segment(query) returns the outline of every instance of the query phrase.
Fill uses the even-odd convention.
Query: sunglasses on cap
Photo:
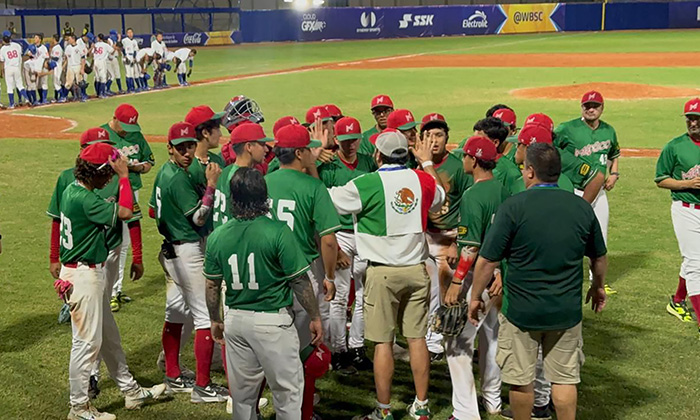
[[[121,157],[121,154],[119,150],[115,148],[112,152],[112,153],[108,161],[104,163],[97,168],[97,170],[100,170],[104,168],[109,165],[110,161],[115,161]]]

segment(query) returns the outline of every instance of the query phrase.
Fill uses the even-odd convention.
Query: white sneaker
[[[269,403],[268,399],[263,397],[262,399],[261,397],[258,403],[258,409],[261,410],[266,407]],[[232,398],[229,396],[227,399],[226,410],[227,414],[232,414],[233,410],[232,405]]]
[[[116,416],[112,414],[104,412],[100,412],[88,402],[87,404],[72,407],[67,417],[68,420],[116,420]]]
[[[135,390],[125,393],[125,408],[129,410],[140,409],[147,400],[155,400],[164,394],[166,388],[166,384],[159,384],[150,388],[144,388],[140,386]]]

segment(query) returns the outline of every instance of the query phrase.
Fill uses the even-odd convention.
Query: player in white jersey
[[[95,75],[96,89],[98,97],[102,98],[106,98],[107,66],[108,57],[112,54],[114,50],[106,41],[106,37],[102,34],[98,34],[98,39],[92,49],[94,61],[93,60]]]
[[[37,54],[36,46],[33,44],[29,44],[25,52],[25,57],[22,67],[22,73],[26,84],[27,94],[31,106],[38,105],[36,86],[36,75],[37,71],[36,66],[37,62],[36,58]]]
[[[140,81],[141,86],[140,87],[141,90],[150,90],[147,83],[147,78],[149,78],[147,71],[148,65],[152,63],[156,55],[152,48],[141,48],[136,54],[136,63],[138,70],[138,77]]]
[[[39,72],[43,72],[45,65],[45,61],[49,59],[49,53],[47,48],[43,43],[43,34],[36,34],[33,39],[33,41],[37,51],[35,58],[34,68]],[[38,76],[36,83],[39,98],[38,99],[40,104],[47,104],[48,82],[48,75]]]
[[[105,93],[109,96],[113,95],[111,88],[113,81],[116,81],[119,95],[124,93],[121,82],[121,71],[119,61],[119,57],[122,50],[121,37],[114,28],[110,32],[109,37],[107,37],[107,43],[115,50],[108,56],[107,67],[107,71],[108,79]]]
[[[154,53],[153,67],[154,73],[154,87],[159,88],[168,88],[164,70],[166,53],[168,53],[168,49],[163,39],[163,34],[161,31],[157,31],[155,37],[151,43],[151,47]]]
[[[196,49],[180,48],[174,54],[172,59],[175,65],[176,69],[174,70],[177,74],[178,79],[180,86],[189,86],[187,79],[191,74],[191,69],[193,65],[193,58],[197,53]],[[188,71],[186,63],[187,61],[189,65],[189,71]]]
[[[122,38],[121,42],[123,47],[123,51],[122,55],[125,69],[127,92],[134,92],[140,90],[140,74],[137,64],[136,55],[139,50],[138,42],[132,37],[134,36],[132,27],[126,30],[126,38]]]
[[[51,61],[55,62],[56,66],[53,70],[53,82],[55,93],[54,100],[60,102],[65,102],[65,98],[66,94],[62,79],[64,69],[63,68],[63,58],[64,52],[62,47],[60,44],[60,37],[58,34],[54,34],[51,40],[49,56]]]
[[[23,98],[27,98],[27,96],[23,82],[21,73],[22,63],[22,47],[17,43],[12,43],[10,35],[3,34],[3,45],[0,49],[0,62],[3,65],[0,74],[4,77],[9,99],[9,106],[11,110],[15,107],[14,96],[15,88],[19,91],[20,96],[19,101],[21,102]]]
[[[84,83],[80,83],[80,89],[83,100],[88,100],[87,92],[88,80],[88,76],[91,71],[92,73],[93,66],[89,60],[92,55],[92,44],[94,41],[94,36],[92,33],[88,33],[78,38],[77,36],[76,43],[85,58],[85,62],[82,80]]]
[[[84,75],[86,60],[85,54],[86,50],[85,47],[78,45],[76,35],[70,35],[68,39],[68,44],[65,48],[64,55],[65,59],[63,65],[66,72],[65,86],[66,90],[72,91],[75,100],[85,101],[86,99],[83,95],[79,85],[84,83]]]

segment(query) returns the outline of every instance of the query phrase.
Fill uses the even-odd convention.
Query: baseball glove
[[[439,333],[445,336],[458,336],[466,326],[468,313],[468,302],[464,300],[457,305],[449,306],[442,305],[431,317],[429,324],[433,332]]]
[[[92,66],[91,64],[86,62],[84,69],[84,73],[87,74],[91,74],[93,70]]]

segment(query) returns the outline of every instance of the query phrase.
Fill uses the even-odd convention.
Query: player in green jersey
[[[474,136],[469,138],[464,147],[464,171],[474,176],[474,184],[463,194],[460,204],[460,217],[457,240],[461,249],[459,262],[444,299],[445,305],[454,305],[465,299],[471,285],[464,280],[477,256],[485,235],[491,225],[495,213],[500,205],[509,195],[506,189],[493,175],[498,153],[494,143],[487,137]],[[474,379],[472,372],[472,358],[477,330],[468,324],[459,336],[449,337],[445,342],[448,365],[453,383],[453,416],[457,419],[479,418],[479,414]],[[498,331],[498,309],[492,306],[478,331],[479,337],[479,364],[481,380],[482,402],[485,409],[492,414],[499,413],[502,403],[500,394],[501,388],[500,371],[495,359]],[[501,278],[500,271],[495,271],[493,289],[500,287]]]
[[[141,132],[138,122],[139,114],[133,106],[128,104],[122,104],[116,108],[112,119],[101,127],[109,133],[110,139],[127,159],[129,168],[129,176],[135,196],[138,202],[138,191],[142,188],[141,175],[149,172],[155,162],[151,149]],[[123,243],[119,263],[119,277],[112,290],[112,299],[110,304],[113,311],[118,311],[123,303],[127,303],[132,300],[122,290],[124,271],[129,245],[131,238],[125,225],[123,231]]]
[[[558,148],[567,149],[576,157],[580,157],[593,167],[598,169],[606,178],[605,184],[592,204],[593,208],[600,223],[604,238],[607,244],[609,217],[609,205],[606,192],[613,189],[620,175],[618,169],[620,150],[616,133],[613,127],[600,119],[604,109],[604,100],[602,95],[594,90],[584,94],[581,100],[581,117],[561,124],[554,130],[555,136],[554,143]],[[617,293],[606,284],[608,294]],[[576,190],[578,196],[584,193],[580,190]],[[588,276],[592,281],[592,272]]]
[[[671,211],[672,221],[682,257],[677,290],[667,306],[667,311],[684,322],[692,322],[693,318],[685,303],[687,297],[690,300],[696,314],[700,314],[700,99],[695,98],[685,103],[684,112],[688,132],[672,140],[663,148],[657,163],[655,181],[658,187],[671,190]]]
[[[310,276],[318,297],[324,331],[328,340],[330,324],[329,320],[330,302],[335,294],[335,269],[337,261],[338,245],[335,232],[340,229],[341,225],[327,189],[321,181],[303,172],[304,169],[315,168],[316,157],[311,150],[320,148],[322,143],[317,140],[311,140],[308,130],[301,125],[290,125],[279,130],[276,135],[275,154],[279,158],[281,166],[279,170],[265,176],[269,196],[272,201],[271,214],[273,219],[287,222],[311,266]],[[306,315],[303,311],[297,311],[296,324],[299,331],[302,346],[306,346],[311,339],[305,335]],[[316,235],[320,237],[320,256],[315,239]]]
[[[314,346],[323,340],[323,330],[316,296],[308,276],[309,261],[295,235],[284,220],[278,221],[266,217],[270,210],[266,184],[259,172],[251,168],[240,168],[230,182],[232,218],[212,233],[207,244],[204,271],[206,278],[206,298],[211,320],[213,337],[223,345],[225,341],[229,363],[228,378],[233,400],[233,420],[256,419],[256,403],[261,381],[266,377],[273,394],[277,419],[300,419],[304,378],[299,352],[302,347],[296,330],[290,327],[294,322],[291,306],[294,296],[311,320],[304,327]],[[225,320],[221,319],[220,304],[222,281],[226,283],[225,302]]]
[[[510,107],[504,107],[493,111],[492,116],[501,120],[508,129],[508,136],[506,139],[504,149],[502,155],[507,159],[515,163],[514,157],[518,142],[518,132],[516,114]],[[487,112],[487,118],[489,116]]]
[[[338,252],[338,266],[335,283],[336,295],[330,303],[330,348],[333,353],[332,357],[333,369],[345,373],[354,373],[355,369],[367,370],[373,368],[365,353],[364,339],[363,294],[363,286],[367,265],[366,260],[360,259],[357,252],[352,215],[339,216],[341,227],[335,234],[340,248]],[[378,166],[371,156],[358,153],[361,136],[361,129],[359,121],[351,117],[343,117],[335,123],[336,136],[339,143],[337,155],[329,162],[318,166],[319,178],[327,188],[343,186],[352,180],[366,173],[374,172]],[[355,288],[355,306],[348,338],[346,324],[349,293],[352,282]]]
[[[213,217],[214,229],[224,224],[232,217],[231,210],[228,205],[231,199],[231,195],[229,185],[234,174],[240,167],[253,167],[260,164],[264,161],[267,152],[266,142],[273,140],[266,137],[262,127],[259,124],[251,123],[240,125],[233,129],[230,136],[230,142],[232,149],[236,156],[236,160],[233,164],[228,166],[223,170],[216,187]]]
[[[218,148],[221,137],[221,119],[225,113],[223,112],[215,113],[208,105],[200,105],[191,109],[185,117],[185,121],[195,127],[195,135],[198,141],[197,147],[195,153],[195,158],[192,163],[188,168],[188,172],[190,176],[194,180],[196,185],[202,185],[202,192],[206,186],[205,170],[209,162],[215,162],[223,169],[226,165],[224,160],[221,156],[210,151]]]
[[[521,173],[515,163],[507,158],[501,159],[504,150],[506,146],[506,138],[508,137],[509,131],[505,124],[499,119],[494,117],[488,117],[477,122],[474,126],[474,135],[488,137],[495,143],[499,156],[497,160],[497,164],[493,171],[494,177],[501,182],[511,196],[517,187],[518,178],[521,178]]]
[[[62,266],[59,279],[53,284],[60,296],[66,300],[71,309],[73,339],[69,367],[70,401],[71,409],[68,415],[69,420],[89,419],[102,420],[114,420],[115,415],[99,412],[90,404],[88,395],[90,372],[99,354],[103,357],[112,376],[125,396],[126,409],[140,408],[146,400],[159,397],[166,390],[162,384],[149,389],[142,388],[129,372],[120,343],[119,333],[107,305],[106,277],[103,267],[109,252],[105,235],[105,228],[114,228],[116,224],[133,218],[133,194],[129,180],[127,162],[113,146],[98,141],[81,150],[74,171],[76,180],[64,190],[60,200],[60,259]],[[110,202],[97,195],[95,190],[104,188],[117,173],[119,192],[117,201]]]
[[[429,213],[426,237],[428,244],[430,257],[426,262],[426,268],[431,279],[431,297],[429,311],[431,315],[437,310],[452,277],[454,267],[458,261],[457,242],[457,227],[459,219],[459,205],[462,195],[473,182],[471,175],[466,174],[459,158],[447,152],[446,146],[449,140],[449,127],[443,115],[435,113],[423,116],[420,128],[420,135],[423,140],[434,142],[433,155],[435,169],[445,189],[446,198],[439,212]],[[429,328],[426,338],[426,342],[431,355],[431,360],[436,361],[442,358],[444,353],[442,342],[442,335],[434,332]]]
[[[228,395],[228,389],[211,382],[210,373],[214,345],[210,329],[211,325],[205,299],[205,279],[202,273],[204,258],[204,239],[196,229],[205,224],[210,215],[214,199],[214,189],[221,172],[219,165],[211,162],[206,169],[207,188],[200,200],[195,184],[186,171],[193,161],[196,147],[195,129],[190,123],[182,122],[173,125],[169,130],[167,147],[170,158],[160,169],[155,179],[153,191],[149,205],[155,217],[158,230],[164,238],[161,253],[161,259],[167,273],[172,277],[179,293],[168,293],[167,297],[162,342],[165,354],[166,384],[172,392],[191,392],[191,401],[195,403],[226,402]],[[182,374],[179,363],[179,356],[182,328],[189,312],[193,316],[195,330],[194,351],[197,364],[196,377],[194,383]]]
[[[373,156],[376,149],[375,145],[370,142],[370,137],[375,134],[377,134],[387,128],[387,119],[389,114],[394,111],[394,104],[390,97],[386,95],[377,95],[372,99],[370,109],[377,124],[370,129],[363,132],[361,141],[358,152],[366,155]]]

